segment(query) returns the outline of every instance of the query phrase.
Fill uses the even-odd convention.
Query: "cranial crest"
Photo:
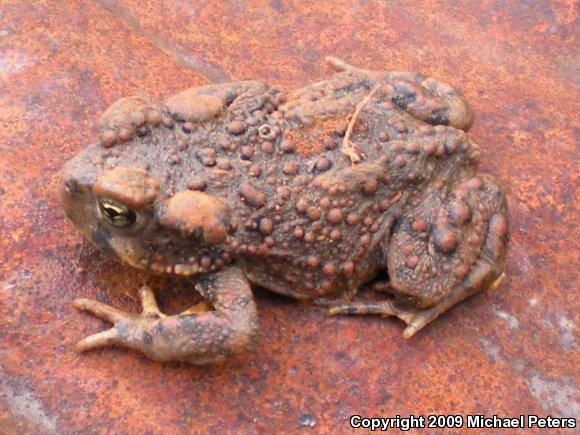
[[[159,184],[156,178],[150,175],[146,170],[134,168],[117,167],[101,174],[94,184],[92,190],[95,195],[109,197],[118,201],[132,208],[137,209],[144,207],[154,202],[159,193]]]

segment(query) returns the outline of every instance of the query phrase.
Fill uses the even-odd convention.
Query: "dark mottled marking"
[[[114,255],[114,251],[110,243],[112,236],[109,230],[105,228],[104,224],[99,224],[92,234],[92,238],[95,243],[102,249],[109,254]]]
[[[142,339],[143,343],[147,346],[151,346],[153,343],[153,337],[149,332],[145,331],[143,333]]]

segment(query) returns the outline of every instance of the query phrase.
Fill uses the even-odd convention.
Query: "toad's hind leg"
[[[508,236],[507,209],[504,194],[490,177],[478,177],[465,182],[434,208],[430,206],[420,210],[414,210],[410,216],[400,219],[385,247],[391,290],[397,299],[373,303],[354,303],[338,306],[330,310],[330,314],[376,314],[399,317],[408,324],[404,334],[407,339],[442,313],[460,301],[481,290],[495,287],[500,283],[503,273]],[[431,197],[429,202],[437,204],[437,197]]]
[[[431,77],[426,77],[420,74],[403,72],[388,72],[390,85],[394,88],[392,100],[396,105],[405,110],[416,118],[433,125],[448,125],[461,130],[468,131],[473,124],[474,114],[465,97],[457,90],[449,85]]]
[[[336,71],[362,74],[366,76],[377,85],[390,85],[390,98],[393,103],[416,118],[433,125],[448,125],[461,130],[468,131],[474,121],[474,114],[465,97],[455,88],[434,78],[411,72],[381,72],[365,70],[349,64],[342,60],[332,57],[326,57],[325,61]]]

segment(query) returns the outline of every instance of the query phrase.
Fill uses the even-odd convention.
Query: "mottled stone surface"
[[[573,1],[465,1],[452,6],[435,1],[241,2],[218,4],[195,3],[186,8],[179,2],[57,1],[8,1],[0,5],[0,390],[0,431],[72,432],[82,430],[172,431],[233,429],[255,431],[295,428],[321,432],[346,429],[350,414],[475,413],[510,415],[533,413],[579,417],[577,328],[578,318],[578,143],[577,98],[578,94],[577,7]],[[189,86],[229,80],[259,79],[291,88],[329,76],[321,61],[328,53],[368,68],[420,71],[459,87],[473,106],[477,118],[469,135],[482,150],[483,171],[497,176],[506,187],[510,203],[512,236],[506,278],[498,289],[478,295],[453,309],[409,342],[401,337],[402,324],[394,319],[326,317],[324,311],[256,291],[261,326],[257,351],[220,366],[159,365],[129,351],[105,350],[83,355],[73,352],[76,340],[101,328],[102,323],[74,311],[69,303],[76,297],[93,297],[127,310],[138,310],[137,290],[146,277],[128,266],[116,263],[90,247],[66,221],[56,198],[57,172],[64,161],[97,138],[97,116],[121,96],[144,92],[159,101]],[[165,283],[159,300],[163,309],[174,312],[194,301],[185,288]]]

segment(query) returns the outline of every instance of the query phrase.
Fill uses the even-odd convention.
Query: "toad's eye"
[[[137,217],[136,213],[123,204],[108,198],[100,199],[99,206],[102,216],[115,227],[126,228],[135,224]]]

